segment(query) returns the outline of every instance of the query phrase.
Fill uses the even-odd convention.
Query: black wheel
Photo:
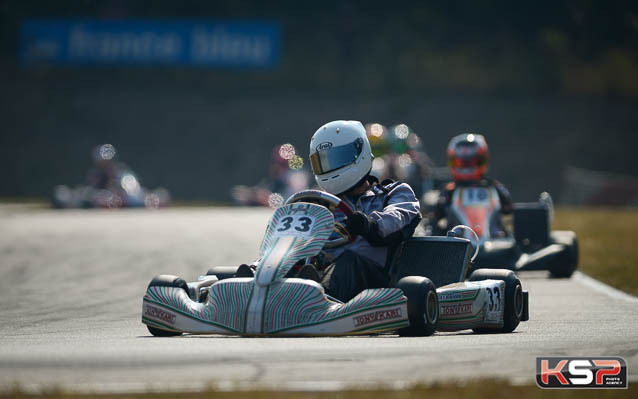
[[[434,334],[439,318],[439,303],[435,285],[427,277],[413,276],[407,276],[399,280],[396,287],[401,289],[407,298],[408,317],[411,325],[398,331],[401,336],[428,336]]]
[[[175,287],[184,289],[188,293],[189,290],[186,281],[182,278],[178,276],[170,275],[158,275],[152,279],[148,286],[148,288],[156,286],[163,287]]]
[[[182,332],[165,330],[153,327],[147,325],[147,328],[150,333],[154,336],[161,337],[165,337],[178,336],[182,334]]]
[[[188,295],[189,291],[188,286],[185,280],[180,277],[172,275],[160,275],[153,278],[147,287],[173,287],[182,288]],[[178,336],[183,333],[178,331],[167,330],[161,329],[147,325],[147,327],[150,333],[155,336],[161,337]]]
[[[505,284],[504,324],[502,328],[477,328],[472,330],[478,333],[508,333],[514,331],[519,324],[523,316],[524,308],[524,302],[522,286],[514,271],[499,269],[478,269],[471,274],[468,281],[478,281],[490,279],[497,280],[503,280]]]
[[[220,280],[231,278],[235,277],[235,275],[239,266],[213,266],[208,270],[207,275],[214,275]]]
[[[564,245],[565,249],[562,255],[557,257],[555,262],[551,264],[549,269],[551,277],[558,278],[569,278],[577,268],[579,259],[579,249],[577,235],[572,231],[552,231],[550,234],[551,243]]]

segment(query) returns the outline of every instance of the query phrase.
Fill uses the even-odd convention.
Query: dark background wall
[[[429,153],[438,164],[444,164],[444,149],[450,137],[466,130],[485,133],[492,153],[491,174],[510,186],[517,200],[533,199],[540,190],[559,192],[566,165],[638,175],[636,127],[638,123],[638,5],[628,1],[560,1],[511,4],[504,1],[476,2],[366,2],[350,1],[306,2],[106,1],[31,2],[3,1],[0,7],[0,167],[3,176],[0,196],[47,196],[56,183],[79,184],[90,163],[90,149],[97,144],[111,141],[147,187],[166,186],[179,199],[230,200],[229,189],[234,184],[255,184],[266,172],[272,146],[285,142],[294,143],[306,157],[309,137],[325,121],[344,118],[389,124],[406,123],[422,137]],[[87,67],[21,66],[17,61],[18,28],[23,20],[36,17],[188,19],[192,18],[237,19],[267,19],[281,22],[283,33],[283,57],[279,66],[268,70],[152,67]]]

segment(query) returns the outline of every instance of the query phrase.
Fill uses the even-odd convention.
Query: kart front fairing
[[[395,330],[409,325],[406,299],[401,290],[394,288],[373,289],[365,290],[347,303],[341,303],[327,298],[321,285],[311,280],[284,277],[297,261],[317,255],[334,229],[334,216],[323,206],[307,203],[294,203],[278,208],[272,216],[260,249],[260,257],[254,278],[231,278],[220,281],[211,280],[205,302],[194,301],[186,290],[178,287],[160,286],[149,286],[143,300],[143,310],[142,321],[147,325],[165,330],[192,333],[207,333],[251,335],[338,335],[372,333]]]
[[[448,225],[452,226],[461,224],[471,227],[478,236],[481,244],[489,240],[502,237],[505,232],[500,219],[500,213],[501,205],[497,190],[493,187],[478,187],[471,186],[467,187],[459,187],[453,194],[451,203],[448,210],[448,218],[452,219]]]

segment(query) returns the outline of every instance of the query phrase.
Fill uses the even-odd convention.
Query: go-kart
[[[298,278],[291,274],[294,265],[302,262],[311,263],[325,247],[343,245],[354,239],[334,219],[333,212],[353,213],[351,209],[337,197],[315,190],[306,190],[292,196],[272,215],[261,245],[254,277],[233,277],[232,267],[213,267],[209,274],[189,283],[177,276],[159,275],[151,281],[143,298],[142,321],[154,336],[172,336],[184,333],[262,336],[306,336],[371,334],[395,331],[400,335],[425,336],[433,334],[435,330],[456,330],[471,329],[482,332],[510,332],[528,318],[527,294],[513,272],[500,270],[479,270],[464,281],[469,270],[472,245],[468,239],[456,237],[454,231],[445,237],[428,237],[406,241],[397,253],[389,271],[393,277],[392,288],[366,289],[345,304],[327,295],[320,284],[312,280]],[[442,286],[436,289],[434,281],[426,277],[430,273]],[[423,257],[423,253],[430,253],[431,257]]]
[[[473,268],[492,267],[517,271],[540,270],[548,270],[553,277],[570,277],[578,266],[578,241],[574,231],[551,231],[551,222],[553,218],[553,203],[550,195],[545,192],[540,195],[538,202],[526,203],[515,203],[513,213],[513,229],[502,226],[498,194],[493,187],[460,187],[454,192],[451,204],[447,210],[447,220],[443,220],[444,229],[458,224],[470,226],[477,235],[480,242],[480,251]],[[437,226],[432,230],[437,231]]]
[[[140,207],[153,208],[157,208],[167,206],[170,202],[170,194],[168,190],[164,188],[158,188],[154,190],[147,189],[141,186],[137,177],[132,171],[124,169],[120,174],[114,183],[108,188],[98,189],[88,185],[80,185],[75,187],[71,187],[64,185],[59,185],[54,188],[52,199],[52,205],[56,208],[136,208]]]

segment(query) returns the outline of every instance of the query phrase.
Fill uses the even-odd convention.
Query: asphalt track
[[[176,208],[156,211],[136,210],[112,211],[58,211],[15,205],[0,205],[0,388],[18,384],[27,389],[40,390],[55,387],[84,391],[129,391],[197,389],[213,386],[222,389],[261,387],[305,390],[384,386],[400,387],[417,382],[484,377],[508,378],[520,382],[533,382],[536,355],[591,355],[622,356],[628,361],[630,381],[638,378],[638,301],[618,295],[607,295],[584,277],[550,281],[543,272],[522,275],[523,287],[530,291],[530,322],[524,323],[512,334],[478,335],[467,331],[420,338],[402,338],[395,336],[324,338],[246,338],[213,336],[151,337],[140,320],[141,299],[148,282],[155,274],[170,273],[193,279],[214,264],[238,264],[254,258],[270,212],[266,209],[210,208]]]

